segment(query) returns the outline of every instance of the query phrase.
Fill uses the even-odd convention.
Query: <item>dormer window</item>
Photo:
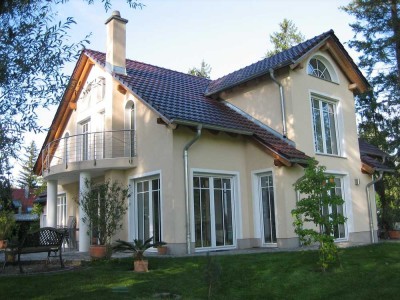
[[[338,79],[336,74],[332,66],[329,62],[328,60],[321,56],[317,55],[310,59],[307,69],[307,73],[310,75],[327,81],[334,82],[338,83]]]

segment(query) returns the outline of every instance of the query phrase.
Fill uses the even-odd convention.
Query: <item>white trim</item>
[[[163,179],[161,170],[152,171],[140,174],[133,175],[128,177],[127,181],[130,188],[130,196],[128,202],[128,240],[135,238],[137,238],[137,233],[136,224],[132,224],[132,220],[134,223],[136,219],[135,196],[135,181],[140,179],[144,179],[154,177],[158,177],[160,181],[160,201],[161,221],[160,219],[161,225],[161,237],[164,238],[164,218],[163,207],[164,203],[163,190]]]
[[[348,241],[349,237],[349,233],[354,232],[354,221],[352,203],[350,184],[350,176],[348,172],[347,171],[333,170],[325,170],[324,174],[340,177],[342,182],[343,194],[345,202],[344,205],[344,213],[347,218],[345,225],[345,238],[339,239],[335,239],[335,241],[339,242],[344,241]]]
[[[331,60],[331,58],[320,51],[317,51],[311,56],[307,59],[306,66],[306,73],[311,76],[329,82],[337,84],[340,84],[340,82],[338,74],[339,74],[336,69],[336,68]],[[312,60],[314,58],[320,60],[325,66],[329,72],[331,79],[332,80],[328,80],[314,75],[309,73],[308,70],[308,66],[310,62],[311,58]]]
[[[254,170],[251,172],[252,188],[253,212],[254,228],[254,232],[255,238],[259,238],[261,242],[262,247],[277,247],[277,243],[263,243],[263,227],[262,204],[260,194],[259,180],[262,175],[270,173],[272,174],[273,182],[274,206],[276,236],[277,240],[279,236],[279,219],[277,215],[277,199],[275,170],[272,168],[267,168],[263,169]]]
[[[326,93],[322,93],[309,89],[309,101],[311,124],[312,125],[311,129],[313,145],[313,148],[315,155],[328,155],[334,157],[344,157],[342,147],[343,149],[343,144],[342,131],[344,131],[343,123],[343,119],[341,107],[340,102],[341,104],[341,99],[337,97],[327,96]],[[338,154],[333,154],[321,152],[317,152],[315,146],[316,142],[315,140],[314,123],[313,106],[312,99],[314,96],[319,102],[319,108],[322,115],[323,111],[321,106],[321,102],[325,102],[330,103],[334,106],[335,127],[336,137],[337,150]],[[321,123],[321,127],[323,138],[323,144],[326,148],[325,130]],[[320,118],[322,121],[323,117],[321,114]],[[341,121],[339,124],[339,120]]]
[[[195,248],[195,252],[201,252],[213,250],[232,249],[237,248],[237,239],[241,239],[243,235],[242,230],[242,225],[240,193],[240,173],[236,171],[218,170],[211,169],[191,168],[190,171],[189,189],[190,193],[190,222],[191,242],[195,243],[194,211],[193,178],[195,175],[216,176],[228,177],[231,178],[232,186],[232,207],[233,211],[232,218],[232,223],[234,227],[233,234],[233,245],[220,247]]]

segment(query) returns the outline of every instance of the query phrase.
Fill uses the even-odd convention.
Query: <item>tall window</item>
[[[65,227],[67,224],[67,212],[66,207],[67,209],[66,202],[66,196],[64,193],[63,195],[59,195],[57,198],[57,227]]]
[[[82,150],[82,160],[88,160],[89,158],[89,130],[90,121],[87,121],[81,124],[82,142],[81,148]]]
[[[266,244],[277,243],[276,236],[275,213],[275,204],[273,182],[273,177],[271,171],[270,173],[263,174],[258,177],[259,191],[259,195],[261,203],[262,217],[262,225],[263,243]]]
[[[159,177],[153,177],[142,180],[135,181],[136,222],[137,238],[143,240],[153,237],[153,242],[158,242],[162,241],[161,207],[160,181]]]
[[[323,208],[323,212],[327,214],[340,214],[344,216],[345,216],[344,206],[342,205],[334,205],[332,206],[328,206]],[[338,177],[334,177],[335,183],[335,188],[330,191],[338,196],[340,196],[345,201],[342,184],[343,186],[342,178]],[[346,237],[346,235],[345,224],[337,224],[339,225],[335,225],[333,231],[332,235],[337,239],[341,239]]]
[[[216,176],[194,176],[193,181],[195,236],[195,244],[196,248],[210,248],[230,246],[234,244],[233,205],[233,193],[232,178]]]
[[[326,100],[313,95],[311,96],[312,108],[313,121],[314,141],[315,151],[318,153],[332,154],[337,155],[338,153],[337,132],[336,117],[336,105]]]

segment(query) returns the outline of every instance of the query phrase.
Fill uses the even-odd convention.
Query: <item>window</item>
[[[136,233],[137,239],[145,240],[153,236],[153,242],[158,242],[162,241],[161,209],[160,180],[158,176],[145,179],[141,179],[135,182],[135,199]]]
[[[233,246],[234,242],[233,233],[233,193],[232,178],[217,176],[194,176],[193,181],[195,236],[195,248],[210,248]]]
[[[316,152],[320,153],[338,155],[337,131],[336,116],[336,107],[334,103],[325,100],[325,99],[313,95],[311,96],[312,108],[313,125],[314,137],[314,146]]]
[[[328,214],[340,214],[344,216],[345,216],[344,205],[335,205],[333,206],[324,207],[323,209],[323,213]],[[346,237],[346,233],[345,224],[338,224],[334,226],[332,235],[337,239],[342,239]],[[335,182],[335,186],[334,190],[331,191],[331,193],[335,193],[336,195],[341,197],[344,201],[343,185],[342,178],[338,177],[334,177]]]
[[[89,158],[89,139],[90,121],[87,121],[81,124],[82,141],[81,150],[82,160],[88,160]]]
[[[272,244],[277,242],[276,237],[275,214],[274,194],[273,179],[272,172],[269,172],[258,176],[259,194],[260,200],[262,220],[262,228],[263,244]]]
[[[59,195],[57,198],[57,227],[65,227],[67,224],[67,219],[66,200],[66,196],[64,193],[63,195]]]
[[[321,78],[325,80],[332,81],[332,79],[329,71],[325,64],[319,59],[315,58],[313,58],[309,61],[308,68],[308,74],[312,75],[316,77]]]

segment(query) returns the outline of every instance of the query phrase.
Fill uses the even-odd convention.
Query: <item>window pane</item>
[[[315,150],[317,152],[323,152],[323,139],[321,122],[321,118],[319,106],[319,102],[317,100],[313,100],[313,120],[314,130]]]

